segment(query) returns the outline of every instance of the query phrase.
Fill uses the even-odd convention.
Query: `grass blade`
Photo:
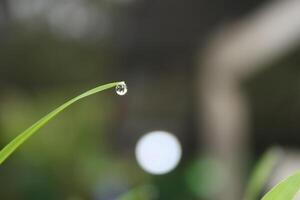
[[[51,112],[42,118],[27,129],[21,133],[8,144],[0,151],[0,165],[21,145],[42,127],[48,123],[48,122],[65,109],[74,103],[84,98],[94,94],[114,87],[120,83],[122,82],[116,82],[103,85],[102,85],[87,91],[80,95],[68,101]]]
[[[257,200],[262,191],[263,188],[266,183],[272,172],[272,170],[275,166],[280,156],[280,150],[276,148],[272,148],[266,152],[259,161],[250,177],[250,180],[246,189],[244,200]]]
[[[265,195],[262,199],[263,200],[293,200],[295,197],[300,188],[300,172],[298,172],[284,180],[277,185]]]

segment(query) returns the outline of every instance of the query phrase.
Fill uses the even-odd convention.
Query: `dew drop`
[[[127,92],[128,91],[127,86],[125,82],[120,82],[118,85],[117,84],[115,89],[117,94],[121,96],[125,95]]]

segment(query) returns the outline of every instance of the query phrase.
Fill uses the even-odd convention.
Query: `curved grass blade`
[[[88,91],[87,91],[80,95],[68,101],[51,112],[45,116],[35,123],[30,127],[21,133],[8,144],[0,151],[0,166],[16,149],[28,139],[37,131],[42,127],[45,125],[52,119],[61,112],[68,107],[79,100],[99,92],[112,88],[116,86],[122,82],[113,82],[115,83],[111,83],[99,86]]]
[[[298,172],[284,180],[278,184],[265,195],[262,199],[263,200],[293,200],[295,197],[300,188],[300,172]]]
[[[281,154],[281,153],[280,149],[276,148],[272,148],[266,152],[258,162],[251,176],[250,175],[250,180],[247,185],[245,194],[244,199],[245,200],[257,200],[262,191],[263,188],[271,174]]]

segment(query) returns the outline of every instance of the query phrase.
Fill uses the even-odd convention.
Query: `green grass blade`
[[[272,148],[266,152],[258,162],[251,176],[250,175],[250,180],[246,188],[245,197],[244,195],[244,200],[257,200],[262,191],[263,187],[266,183],[272,172],[272,170],[275,166],[280,156],[280,150],[276,148]]]
[[[113,82],[115,83],[111,83],[99,86],[88,91],[68,101],[51,112],[45,116],[35,123],[30,127],[21,133],[8,144],[0,151],[0,165],[21,145],[42,127],[48,123],[48,122],[65,109],[74,103],[84,98],[94,94],[114,87],[120,83],[121,82]]]
[[[265,195],[262,199],[263,200],[293,200],[295,197],[300,188],[300,172],[298,172],[284,180],[277,185]]]

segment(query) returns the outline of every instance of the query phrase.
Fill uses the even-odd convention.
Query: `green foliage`
[[[298,172],[284,180],[277,185],[262,198],[262,200],[293,200],[295,197],[300,188],[300,172]]]
[[[200,158],[202,159],[198,159],[189,166],[186,171],[185,175],[186,183],[186,187],[197,197],[201,199],[208,199],[215,195],[220,189],[222,186],[223,181],[224,183],[224,172],[222,171],[220,163],[216,160],[211,158],[208,156],[204,157]]]
[[[157,193],[156,189],[152,186],[147,186],[149,185],[135,188],[123,195],[116,199],[119,200],[151,200],[156,199]]]
[[[272,170],[277,162],[280,155],[280,150],[276,148],[271,148],[273,149],[268,150],[262,157],[256,166],[251,176],[247,186],[244,198],[244,200],[254,200],[258,199],[259,195],[261,192],[263,187],[266,183],[268,178],[270,177]]]
[[[250,179],[246,192],[244,200],[254,200],[258,199],[259,195],[261,192],[263,187],[266,183],[267,179],[270,177],[272,170],[275,166],[278,160],[281,152],[277,148],[273,148],[268,151],[265,154],[258,163]],[[298,172],[284,180],[277,185],[266,194],[261,200],[293,200],[300,188],[300,172]]]
[[[112,88],[121,83],[122,82],[115,82],[96,87],[68,101],[51,112],[42,118],[27,129],[21,133],[3,148],[0,152],[0,165],[21,145],[31,137],[35,133],[52,119],[56,117],[60,113],[74,103],[84,98],[99,92]],[[278,160],[280,153],[278,149],[273,148],[268,151],[261,159],[258,163],[250,179],[245,195],[244,200],[256,200],[261,192],[263,187],[270,176],[273,169]],[[284,180],[277,185],[262,198],[262,200],[293,200],[300,188],[300,172],[298,172]],[[117,200],[154,200],[157,196],[157,191],[151,186],[144,186],[135,188],[124,195],[120,196]],[[203,171],[207,171],[202,169]]]
[[[0,151],[0,164],[2,164],[16,149],[28,139],[42,127],[45,125],[52,119],[61,112],[74,103],[84,98],[94,94],[111,88],[114,87],[120,83],[121,82],[113,82],[115,83],[111,83],[99,86],[84,93],[68,101],[51,112],[42,118],[30,127],[24,131],[15,138]]]

